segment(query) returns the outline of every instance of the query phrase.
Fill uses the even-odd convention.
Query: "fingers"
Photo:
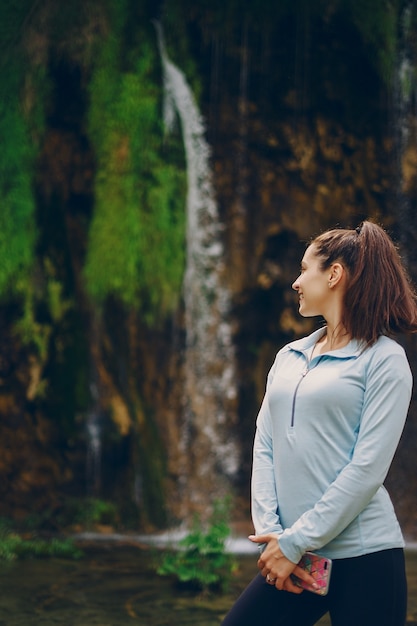
[[[268,567],[265,566],[258,563],[258,567],[260,570],[261,575],[266,578],[269,574],[272,578],[276,578],[275,577]]]
[[[277,546],[275,550],[270,550],[266,549],[259,557],[257,563],[259,569],[261,570],[266,567],[268,571],[272,568],[277,565],[277,564],[281,559],[287,563],[290,563],[280,552]],[[290,567],[291,567],[291,572],[295,565],[291,563]]]
[[[271,534],[263,535],[256,535],[252,534],[247,537],[252,541],[258,543],[262,543],[267,541],[267,540],[271,538]]]
[[[265,575],[265,579],[268,584],[275,587],[278,591],[285,591],[297,594],[298,595],[303,592],[303,589],[293,583],[290,576],[284,579],[279,576],[275,578],[271,571]]]
[[[293,571],[293,575],[302,580],[315,589],[318,589],[319,586],[317,585],[316,581],[305,569],[301,568],[297,565]]]
[[[303,593],[303,589],[299,586],[295,585],[290,576],[285,581],[283,587],[284,590],[298,595],[302,593]]]
[[[264,551],[260,556],[257,562],[258,568],[268,584],[274,586],[279,590],[284,590],[298,595],[303,591],[291,578],[292,573],[316,589],[317,584],[311,575],[307,572],[287,559],[280,550],[278,537],[274,534],[267,535],[250,535],[249,539],[255,543],[267,544]]]

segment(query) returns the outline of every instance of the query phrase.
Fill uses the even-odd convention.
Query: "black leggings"
[[[329,612],[332,626],[404,626],[406,618],[407,592],[404,553],[402,549],[391,549],[353,558],[333,560],[332,571],[329,592],[325,597],[306,591],[298,595],[284,591],[280,591],[268,584],[260,574],[251,582],[224,619],[221,626],[260,626],[264,624],[271,626],[312,626],[318,622],[322,616]]]

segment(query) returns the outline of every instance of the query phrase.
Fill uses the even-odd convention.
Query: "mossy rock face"
[[[164,135],[161,66],[150,4],[116,0],[72,0],[57,10],[56,3],[7,0],[0,5],[0,40],[6,44],[0,79],[6,98],[0,98],[0,325],[2,336],[0,363],[0,512],[23,518],[29,511],[59,510],[66,495],[86,495],[86,418],[93,408],[102,416],[102,496],[124,504],[127,517],[146,529],[183,521],[187,491],[184,485],[183,428],[183,352],[185,334],[181,291],[185,260],[185,201],[187,190],[185,157],[179,125],[172,136]],[[166,0],[162,24],[170,57],[185,72],[205,121],[225,249],[224,277],[232,294],[239,396],[230,437],[238,440],[241,456],[240,472],[233,486],[246,503],[254,422],[273,355],[282,344],[311,329],[311,321],[299,319],[290,288],[308,237],[336,223],[355,226],[364,216],[381,221],[405,245],[411,274],[416,277],[417,154],[414,112],[409,117],[410,73],[403,80],[395,73],[402,54],[415,73],[417,54],[417,12],[400,13],[408,3],[383,3],[379,0],[212,2]],[[415,533],[415,521],[409,519],[415,488],[413,453],[416,409],[413,405],[397,463],[389,479],[407,529]],[[388,122],[400,114],[411,130],[404,146]],[[196,471],[203,494],[210,493],[213,477]],[[414,342],[406,344],[416,370]],[[393,79],[399,101],[393,109]],[[398,208],[398,188],[407,202]],[[246,505],[239,504],[239,515],[248,516]]]

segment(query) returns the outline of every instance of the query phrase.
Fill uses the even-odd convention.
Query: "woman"
[[[379,226],[366,220],[357,230],[333,229],[319,236],[307,248],[301,264],[301,273],[292,286],[298,293],[300,314],[305,317],[322,315],[327,325],[307,337],[290,343],[279,351],[268,377],[265,396],[258,416],[254,447],[252,482],[252,514],[256,535],[249,537],[263,549],[258,562],[260,571],[224,619],[223,626],[311,626],[329,611],[333,626],[404,626],[407,595],[402,536],[390,499],[383,484],[402,432],[411,397],[412,379],[405,352],[390,336],[396,332],[412,332],[417,330],[416,298],[391,239]],[[301,590],[293,581],[294,574],[311,584],[314,580],[296,565],[306,551],[313,551],[333,560],[329,593],[325,596]]]

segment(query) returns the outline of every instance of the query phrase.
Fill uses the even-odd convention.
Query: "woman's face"
[[[292,288],[298,292],[299,300],[299,312],[303,317],[324,316],[328,306],[330,293],[329,284],[329,270],[320,270],[320,258],[315,254],[315,247],[313,243],[307,249],[301,263],[301,270],[299,276],[292,285]]]

